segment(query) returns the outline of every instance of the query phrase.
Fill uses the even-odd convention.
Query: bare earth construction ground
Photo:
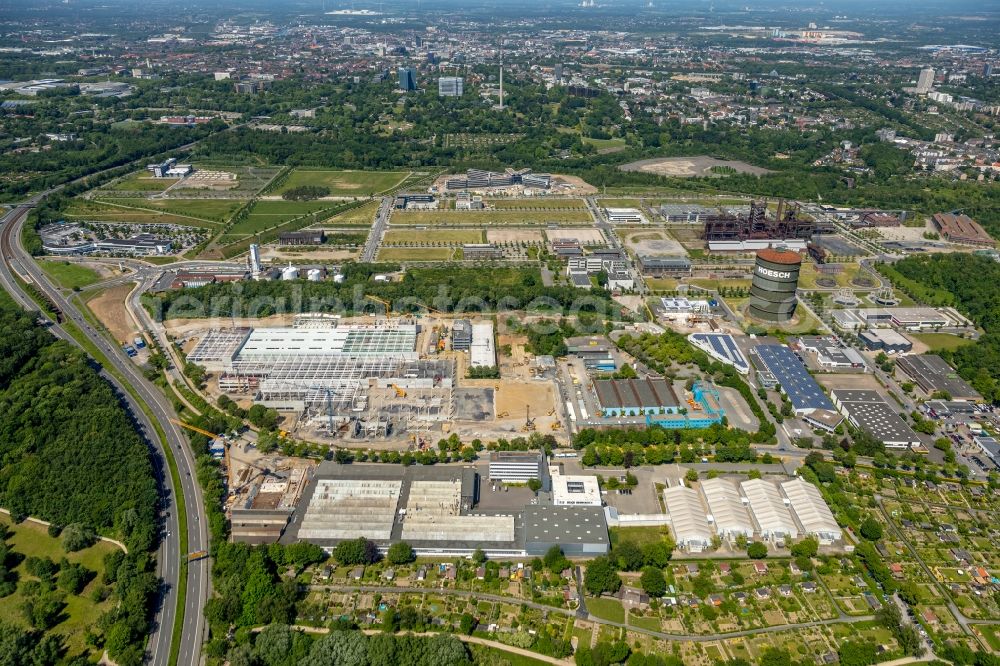
[[[731,167],[739,173],[749,173],[755,175],[763,175],[771,172],[769,170],[738,161],[725,161],[706,156],[659,158],[641,160],[625,164],[619,167],[622,171],[636,171],[671,177],[688,177],[717,175],[709,171],[713,167]]]

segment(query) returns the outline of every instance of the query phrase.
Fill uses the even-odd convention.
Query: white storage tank
[[[293,280],[298,279],[299,275],[299,271],[297,267],[296,267],[290,265],[283,269],[281,277],[282,280]]]
[[[333,276],[333,280],[334,282],[339,284],[344,282],[345,281],[345,277],[342,273],[338,273]]]
[[[307,271],[307,278],[309,281],[316,282],[322,281],[323,277],[323,271],[319,269],[314,268]]]

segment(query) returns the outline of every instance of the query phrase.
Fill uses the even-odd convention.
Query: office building
[[[398,69],[398,75],[399,89],[405,91],[413,91],[417,90],[416,72],[413,68],[405,67]]]
[[[440,77],[438,80],[438,94],[442,97],[462,97],[464,90],[464,79],[461,77]]]
[[[452,349],[458,351],[468,351],[472,343],[472,328],[471,323],[467,320],[456,320],[453,324],[451,333],[452,335]]]
[[[553,506],[603,506],[597,477],[593,475],[562,475],[561,465],[550,465],[549,470],[549,476],[551,481],[552,499]]]
[[[980,225],[965,214],[939,213],[932,215],[933,226],[940,232],[941,237],[951,242],[969,245],[974,245],[992,248],[995,244],[994,240]]]
[[[933,89],[935,74],[935,70],[932,68],[923,68],[920,72],[916,89],[916,92],[920,94],[925,94],[929,92]]]
[[[535,451],[494,451],[490,453],[489,464],[489,471],[490,481],[496,481],[506,483],[525,483],[533,479],[541,480],[543,474],[544,458],[542,453]]]

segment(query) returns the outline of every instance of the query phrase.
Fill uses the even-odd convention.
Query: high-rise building
[[[796,293],[802,256],[795,252],[783,249],[764,249],[757,253],[750,292],[749,313],[755,318],[767,321],[781,322],[791,319],[796,307]]]
[[[984,78],[988,78],[992,76],[993,72],[993,63],[987,62],[983,66],[982,74]]]
[[[920,72],[916,89],[917,93],[927,93],[931,91],[933,87],[935,75],[935,70],[932,68],[923,68]]]
[[[262,265],[259,248],[258,244],[251,244],[249,248],[249,265],[252,277],[255,279],[259,277],[262,271]]]
[[[438,88],[439,96],[446,97],[458,97],[462,96],[464,89],[464,81],[462,77],[440,77],[438,80]]]
[[[398,69],[399,89],[406,91],[413,91],[417,89],[416,72],[413,68],[404,67]]]
[[[563,66],[560,62],[554,65],[554,79],[556,84],[561,83],[563,72]]]

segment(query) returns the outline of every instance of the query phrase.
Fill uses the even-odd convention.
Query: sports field
[[[354,196],[371,196],[388,190],[402,183],[410,174],[409,172],[380,172],[295,169],[278,189],[277,194],[302,186],[324,186],[330,190],[329,196],[349,197]]]
[[[579,199],[557,198],[553,197],[551,198],[493,199],[486,202],[489,206],[499,210],[510,209],[519,209],[523,210],[532,209],[563,210],[584,210],[586,207],[584,202]]]
[[[106,202],[77,199],[72,202],[64,214],[66,218],[73,221],[134,223],[139,224],[170,224],[210,229],[217,229],[220,224],[205,219],[136,208],[117,203]]]
[[[589,224],[593,221],[587,210],[531,211],[403,211],[395,212],[391,218],[391,225],[413,226],[417,225],[436,226],[476,226],[505,225]]]
[[[383,244],[390,245],[397,245],[406,243],[427,244],[445,244],[458,245],[468,243],[484,243],[484,232],[480,230],[447,230],[431,229],[425,230],[391,229],[386,232]]]
[[[382,248],[377,255],[378,261],[448,261],[457,258],[461,258],[456,256],[461,254],[461,250],[457,248],[446,247],[444,248]]]

